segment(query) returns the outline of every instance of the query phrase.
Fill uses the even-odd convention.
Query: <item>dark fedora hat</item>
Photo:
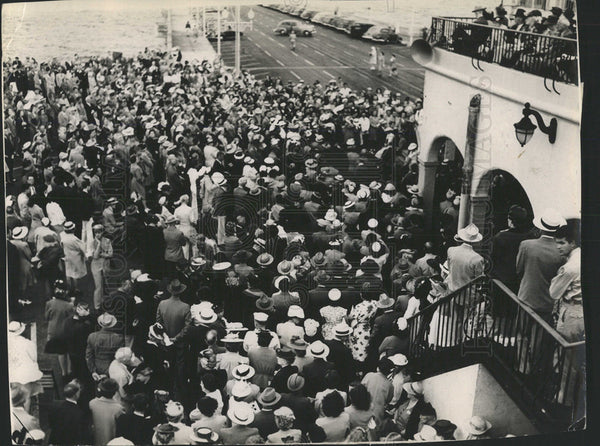
[[[179,279],[175,279],[170,282],[170,283],[167,288],[168,292],[174,295],[178,295],[182,293],[186,290],[187,286],[185,284],[181,283]]]

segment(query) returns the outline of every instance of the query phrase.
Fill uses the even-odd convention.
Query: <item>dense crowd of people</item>
[[[9,361],[14,432],[35,441],[46,436],[30,409],[32,398],[42,391],[35,344],[27,338],[23,317],[33,308],[43,308],[48,337],[43,352],[57,356],[64,384],[63,398],[48,410],[49,440],[51,444],[231,444],[397,440],[423,441],[490,437],[491,423],[476,415],[463,427],[438,418],[410,361],[409,318],[484,273],[484,258],[471,247],[483,238],[474,224],[458,229],[460,168],[446,158],[440,171],[438,198],[439,233],[427,233],[418,180],[416,131],[422,102],[381,88],[355,92],[342,81],[284,84],[278,79],[259,80],[244,72],[237,78],[217,62],[189,63],[176,54],[146,51],[133,58],[78,58],[65,63],[15,59],[5,62],[5,138],[7,174],[13,194],[7,198],[9,322]],[[518,242],[531,238],[531,220],[522,207],[511,207],[509,241],[497,249],[518,250],[500,255],[494,266],[497,277],[518,282],[525,277],[549,294],[537,309],[546,311],[550,302],[569,302],[561,307],[562,324],[577,332],[578,243],[575,237],[566,234],[540,280],[533,251]],[[535,222],[546,231],[540,240],[550,245],[562,219],[549,212]]]

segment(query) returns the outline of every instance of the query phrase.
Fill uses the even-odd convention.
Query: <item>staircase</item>
[[[585,341],[569,343],[531,309],[522,304],[514,294],[500,282],[481,276],[426,308],[408,320],[410,337],[409,361],[421,380],[476,364],[484,366],[503,389],[540,432],[557,432],[567,430],[585,417]],[[493,305],[502,298],[502,312]]]

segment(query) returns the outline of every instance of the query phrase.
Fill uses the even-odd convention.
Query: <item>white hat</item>
[[[303,319],[305,318],[305,314],[303,309],[300,306],[296,305],[292,305],[288,308],[287,317],[291,318],[294,317],[298,318]]]
[[[324,219],[331,222],[335,220],[337,216],[337,213],[332,209],[328,209],[324,217]]]
[[[128,127],[122,131],[122,134],[125,136],[133,136],[134,134],[134,129],[132,127]]]
[[[11,321],[8,326],[8,329],[11,334],[18,335],[22,334],[25,330],[27,325],[23,323],[18,321]]]
[[[416,150],[418,148],[417,144],[413,142],[409,144],[408,149],[410,151]]]
[[[344,321],[342,321],[342,322],[334,326],[334,333],[336,337],[343,337],[348,336],[352,333],[353,329]]]
[[[328,295],[329,300],[334,301],[338,301],[341,297],[341,291],[337,288],[333,288],[329,290]]]
[[[27,235],[29,231],[29,229],[25,226],[21,226],[14,228],[12,232],[12,238],[16,240],[24,239]]]
[[[247,425],[251,424],[254,420],[254,412],[250,404],[243,402],[239,402],[232,404],[227,413],[228,418],[234,423],[240,425]]]
[[[237,381],[233,386],[231,391],[231,395],[236,398],[245,398],[249,396],[252,392],[252,388],[251,388],[250,384],[245,381]]]
[[[226,180],[223,174],[219,172],[214,172],[211,177],[211,178],[214,183],[218,185],[222,185],[226,183]]]
[[[321,341],[317,340],[309,345],[307,350],[307,354],[315,358],[319,358],[326,359],[329,354],[330,350],[328,346]]]
[[[474,435],[482,435],[491,429],[492,426],[490,422],[483,418],[479,416],[473,416],[469,421],[466,428],[468,432]]]
[[[429,425],[423,425],[420,432],[414,434],[414,439],[417,441],[429,442],[430,441],[435,441],[437,436],[437,432],[436,432],[435,428]]]
[[[378,226],[378,220],[374,218],[372,218],[368,220],[367,224],[369,228],[374,229]]]
[[[255,369],[251,366],[247,364],[238,364],[232,371],[232,375],[235,379],[242,380],[246,381],[252,378],[255,374]]]
[[[409,363],[406,357],[406,356],[400,353],[398,353],[387,358],[396,366],[404,366]]]
[[[264,323],[268,320],[268,316],[266,313],[262,312],[255,312],[254,314],[253,312],[254,320],[257,322]]]
[[[559,212],[552,208],[544,209],[544,212],[534,219],[533,222],[536,227],[544,231],[549,232],[554,232],[561,226],[565,226],[567,223],[563,216]]]
[[[108,442],[108,443],[105,444],[108,446],[134,446],[134,443],[127,439],[123,437],[116,437]]]
[[[457,233],[454,237],[456,241],[461,241],[469,243],[475,243],[481,241],[484,237],[480,234],[479,230],[475,224],[472,223],[465,227],[466,228],[459,229]]]
[[[184,409],[181,403],[174,401],[169,401],[166,405],[165,410],[165,414],[169,417],[178,417],[184,414]]]

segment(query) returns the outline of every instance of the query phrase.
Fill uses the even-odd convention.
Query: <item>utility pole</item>
[[[221,11],[219,8],[217,11],[217,53],[220,59],[221,55]]]
[[[240,7],[239,2],[236,6],[235,41],[235,71],[236,75],[240,75],[241,71],[241,49],[240,26],[240,11],[241,7]]]

